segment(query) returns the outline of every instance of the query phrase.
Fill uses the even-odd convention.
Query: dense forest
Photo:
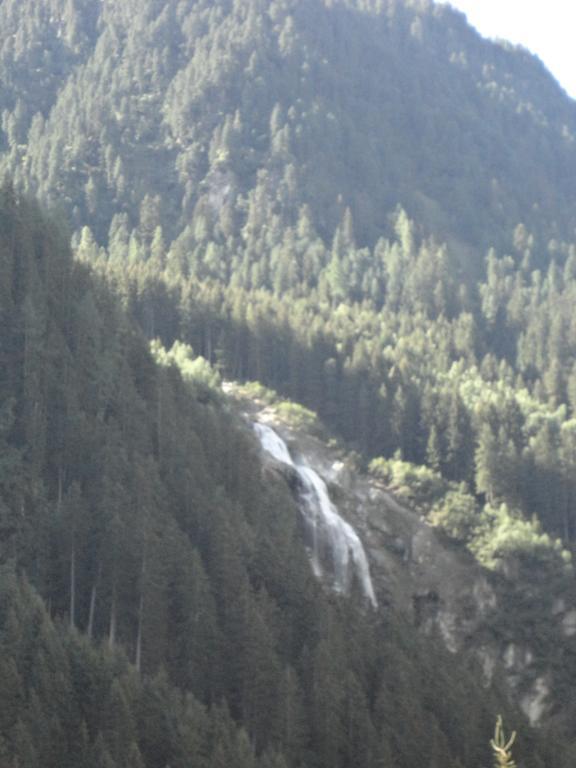
[[[2,164],[24,188],[66,211],[76,228],[88,223],[99,242],[120,244],[140,225],[132,240],[149,246],[158,225],[168,243],[181,236],[180,244],[187,253],[195,240],[211,240],[211,224],[219,224],[220,238],[247,236],[265,222],[271,238],[296,223],[302,206],[309,206],[319,235],[330,242],[347,206],[351,209],[360,246],[374,246],[381,235],[387,214],[399,203],[432,234],[474,247],[502,246],[518,222],[535,227],[548,239],[573,239],[575,107],[536,59],[523,51],[483,41],[453,9],[424,0],[313,0],[303,3],[292,0],[129,0],[101,3],[78,0],[4,0],[0,6],[0,95]]]
[[[3,55],[4,165],[23,186],[60,205],[80,227],[74,238],[80,258],[97,264],[117,286],[149,337],[186,341],[229,377],[258,379],[316,410],[333,428],[370,457],[391,457],[398,449],[406,461],[427,464],[488,500],[539,517],[547,531],[570,542],[574,536],[576,330],[571,315],[576,259],[573,211],[576,109],[538,63],[522,51],[482,41],[451,8],[425,3],[222,2],[142,3],[133,9],[114,2],[97,9],[81,3],[1,4],[2,23],[26,35],[7,37]],[[23,77],[34,64],[38,78]]]
[[[425,645],[391,608],[378,616],[360,603],[324,592],[312,575],[301,540],[297,511],[286,483],[270,474],[263,478],[255,438],[228,410],[207,366],[193,359],[185,344],[149,352],[145,340],[100,279],[73,258],[61,232],[8,186],[1,189],[0,246],[2,277],[2,430],[1,499],[2,581],[0,603],[1,680],[0,747],[4,764],[21,768],[81,768],[210,766],[417,766],[425,752],[432,766],[482,766],[497,701],[480,688],[477,672],[463,668],[453,676],[454,660],[430,640]],[[534,751],[525,735],[526,765],[540,766],[544,745]]]
[[[533,630],[535,583],[551,598],[573,588],[572,550],[576,551],[576,266],[576,108],[537,60],[519,48],[483,41],[452,8],[421,0],[112,0],[101,5],[80,0],[0,1],[0,170],[10,175],[0,200],[0,533],[3,567],[0,618],[4,691],[0,712],[0,754],[10,768],[221,765],[303,768],[424,765],[472,768],[486,764],[488,738],[503,697],[482,690],[475,669],[463,669],[430,639],[425,642],[389,607],[377,614],[323,591],[308,569],[295,502],[282,478],[262,472],[256,441],[239,421],[217,385],[219,377],[258,381],[313,410],[354,453],[357,464],[407,496],[454,545],[466,547],[481,565],[534,591],[517,612]],[[571,765],[575,640],[567,640],[560,702],[562,737],[525,735],[523,766]],[[542,665],[556,640],[538,635]],[[53,209],[48,219],[29,198]]]

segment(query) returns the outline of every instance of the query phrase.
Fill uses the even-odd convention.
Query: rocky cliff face
[[[440,640],[453,654],[465,654],[480,667],[486,687],[500,681],[534,726],[556,719],[561,708],[558,696],[559,659],[573,647],[576,633],[576,607],[563,599],[542,601],[540,619],[546,624],[550,645],[542,644],[542,634],[510,619],[509,606],[515,602],[535,599],[530,588],[501,573],[495,573],[480,567],[470,554],[429,525],[420,513],[401,503],[390,490],[371,477],[358,471],[341,450],[332,447],[302,428],[291,426],[273,409],[244,404],[244,415],[249,422],[259,421],[272,427],[286,444],[297,462],[303,460],[317,472],[328,485],[330,496],[339,513],[358,533],[367,554],[379,610],[385,611],[391,604],[409,620],[418,632]],[[293,469],[263,452],[263,470],[282,473],[296,495],[298,491]]]

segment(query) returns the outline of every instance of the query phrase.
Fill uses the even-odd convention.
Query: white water
[[[277,460],[294,468],[296,468],[292,459],[287,445],[273,429],[266,425],[256,422],[253,426],[262,446],[262,448]]]
[[[370,574],[368,561],[362,544],[354,528],[342,518],[330,499],[325,482],[305,461],[294,462],[286,444],[272,428],[263,424],[255,423],[254,428],[263,449],[278,461],[292,467],[298,475],[301,481],[300,506],[304,519],[309,540],[312,568],[317,577],[330,579],[335,590],[342,593],[349,591],[354,574],[358,577],[363,592],[375,608],[377,603]]]

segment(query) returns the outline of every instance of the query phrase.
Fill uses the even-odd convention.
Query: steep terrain
[[[0,25],[5,33],[0,55],[3,166],[28,189],[66,210],[76,226],[89,225],[102,244],[139,224],[139,236],[148,246],[158,224],[167,242],[184,233],[187,243],[199,239],[199,230],[217,221],[225,237],[245,235],[271,218],[283,229],[296,222],[302,204],[308,205],[317,230],[330,239],[347,206],[352,210],[360,245],[373,245],[387,229],[386,216],[399,204],[439,239],[456,238],[476,248],[502,244],[518,223],[535,224],[546,238],[573,239],[576,108],[537,60],[521,50],[483,41],[453,9],[430,2],[360,1],[212,0],[113,2],[6,0],[0,5]]]
[[[367,456],[389,458],[399,449],[405,460],[431,466],[451,482],[463,482],[478,499],[541,520],[545,530],[570,545],[576,534],[575,470],[576,328],[571,310],[576,292],[576,249],[573,218],[574,106],[537,62],[523,52],[483,41],[450,9],[425,3],[159,3],[126,9],[126,4],[47,6],[22,18],[26,4],[2,3],[6,27],[21,30],[20,37],[8,37],[3,60],[6,150],[1,161],[24,186],[63,206],[78,227],[74,240],[80,258],[95,265],[118,289],[145,333],[168,344],[182,339],[232,379],[257,379],[317,411],[332,428]],[[23,78],[21,68],[36,65],[35,83]],[[444,108],[438,88],[454,97]]]
[[[571,551],[576,550],[576,180],[576,106],[526,51],[481,40],[458,12],[423,0],[42,0],[0,0],[0,169],[14,177],[0,192],[0,541],[3,563],[0,638],[6,694],[0,704],[0,760],[20,768],[176,768],[232,765],[263,768],[399,768],[484,766],[495,713],[505,707],[524,735],[518,758],[524,766],[573,765],[575,697],[573,574]],[[347,447],[337,472],[332,449],[310,438],[308,429],[283,433],[331,495],[296,461],[291,474],[265,460],[253,431],[242,424],[216,385],[219,377],[261,381],[292,400],[287,412],[307,420],[307,405]],[[56,208],[51,221],[21,195],[21,189]],[[338,559],[310,536],[331,528]],[[308,496],[310,519],[302,524],[299,493]],[[534,736],[514,705],[543,729]],[[311,507],[320,497],[325,511],[322,526]]]
[[[441,642],[449,652],[476,663],[485,687],[499,683],[512,701],[518,703],[533,726],[554,720],[570,730],[571,716],[569,702],[574,651],[576,604],[573,596],[571,568],[560,581],[538,569],[531,573],[521,566],[521,550],[508,549],[497,566],[488,568],[457,545],[430,513],[430,504],[415,506],[414,487],[396,487],[393,494],[376,473],[364,474],[340,446],[328,447],[325,432],[319,440],[318,424],[260,389],[228,384],[226,389],[250,423],[274,429],[279,447],[266,435],[261,439],[267,464],[287,480],[306,520],[306,489],[293,471],[306,464],[327,482],[338,511],[359,532],[367,551],[371,576],[380,605],[386,610],[393,606],[418,633]],[[308,536],[308,551],[313,569],[324,584],[341,591],[341,585],[316,566],[318,548],[329,547],[336,562],[342,556],[337,542],[317,524],[313,536]],[[358,601],[369,593],[362,582],[362,573],[358,570],[355,588],[349,578],[346,592]],[[354,552],[353,541],[347,547]]]
[[[83,265],[74,262],[60,232],[7,186],[0,193],[0,263],[2,271],[0,527],[1,534],[0,643],[1,649],[0,753],[6,765],[30,768],[143,768],[238,765],[253,768],[292,766],[420,766],[423,752],[433,765],[482,767],[495,711],[509,708],[496,691],[483,691],[475,671],[447,657],[440,644],[420,640],[407,619],[392,607],[377,611],[363,600],[347,599],[324,589],[310,569],[296,501],[283,478],[262,470],[257,439],[228,409],[214,385],[214,372],[180,343],[168,352],[156,344],[152,353],[107,287]],[[548,748],[524,728],[525,765],[539,768]],[[568,745],[555,745],[555,764],[570,766]]]

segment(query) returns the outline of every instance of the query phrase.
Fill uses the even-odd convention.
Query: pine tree
[[[494,754],[495,764],[495,768],[516,768],[516,764],[513,760],[511,750],[516,738],[516,732],[512,732],[509,738],[506,737],[503,728],[502,717],[498,716],[496,724],[494,736],[490,743]]]

